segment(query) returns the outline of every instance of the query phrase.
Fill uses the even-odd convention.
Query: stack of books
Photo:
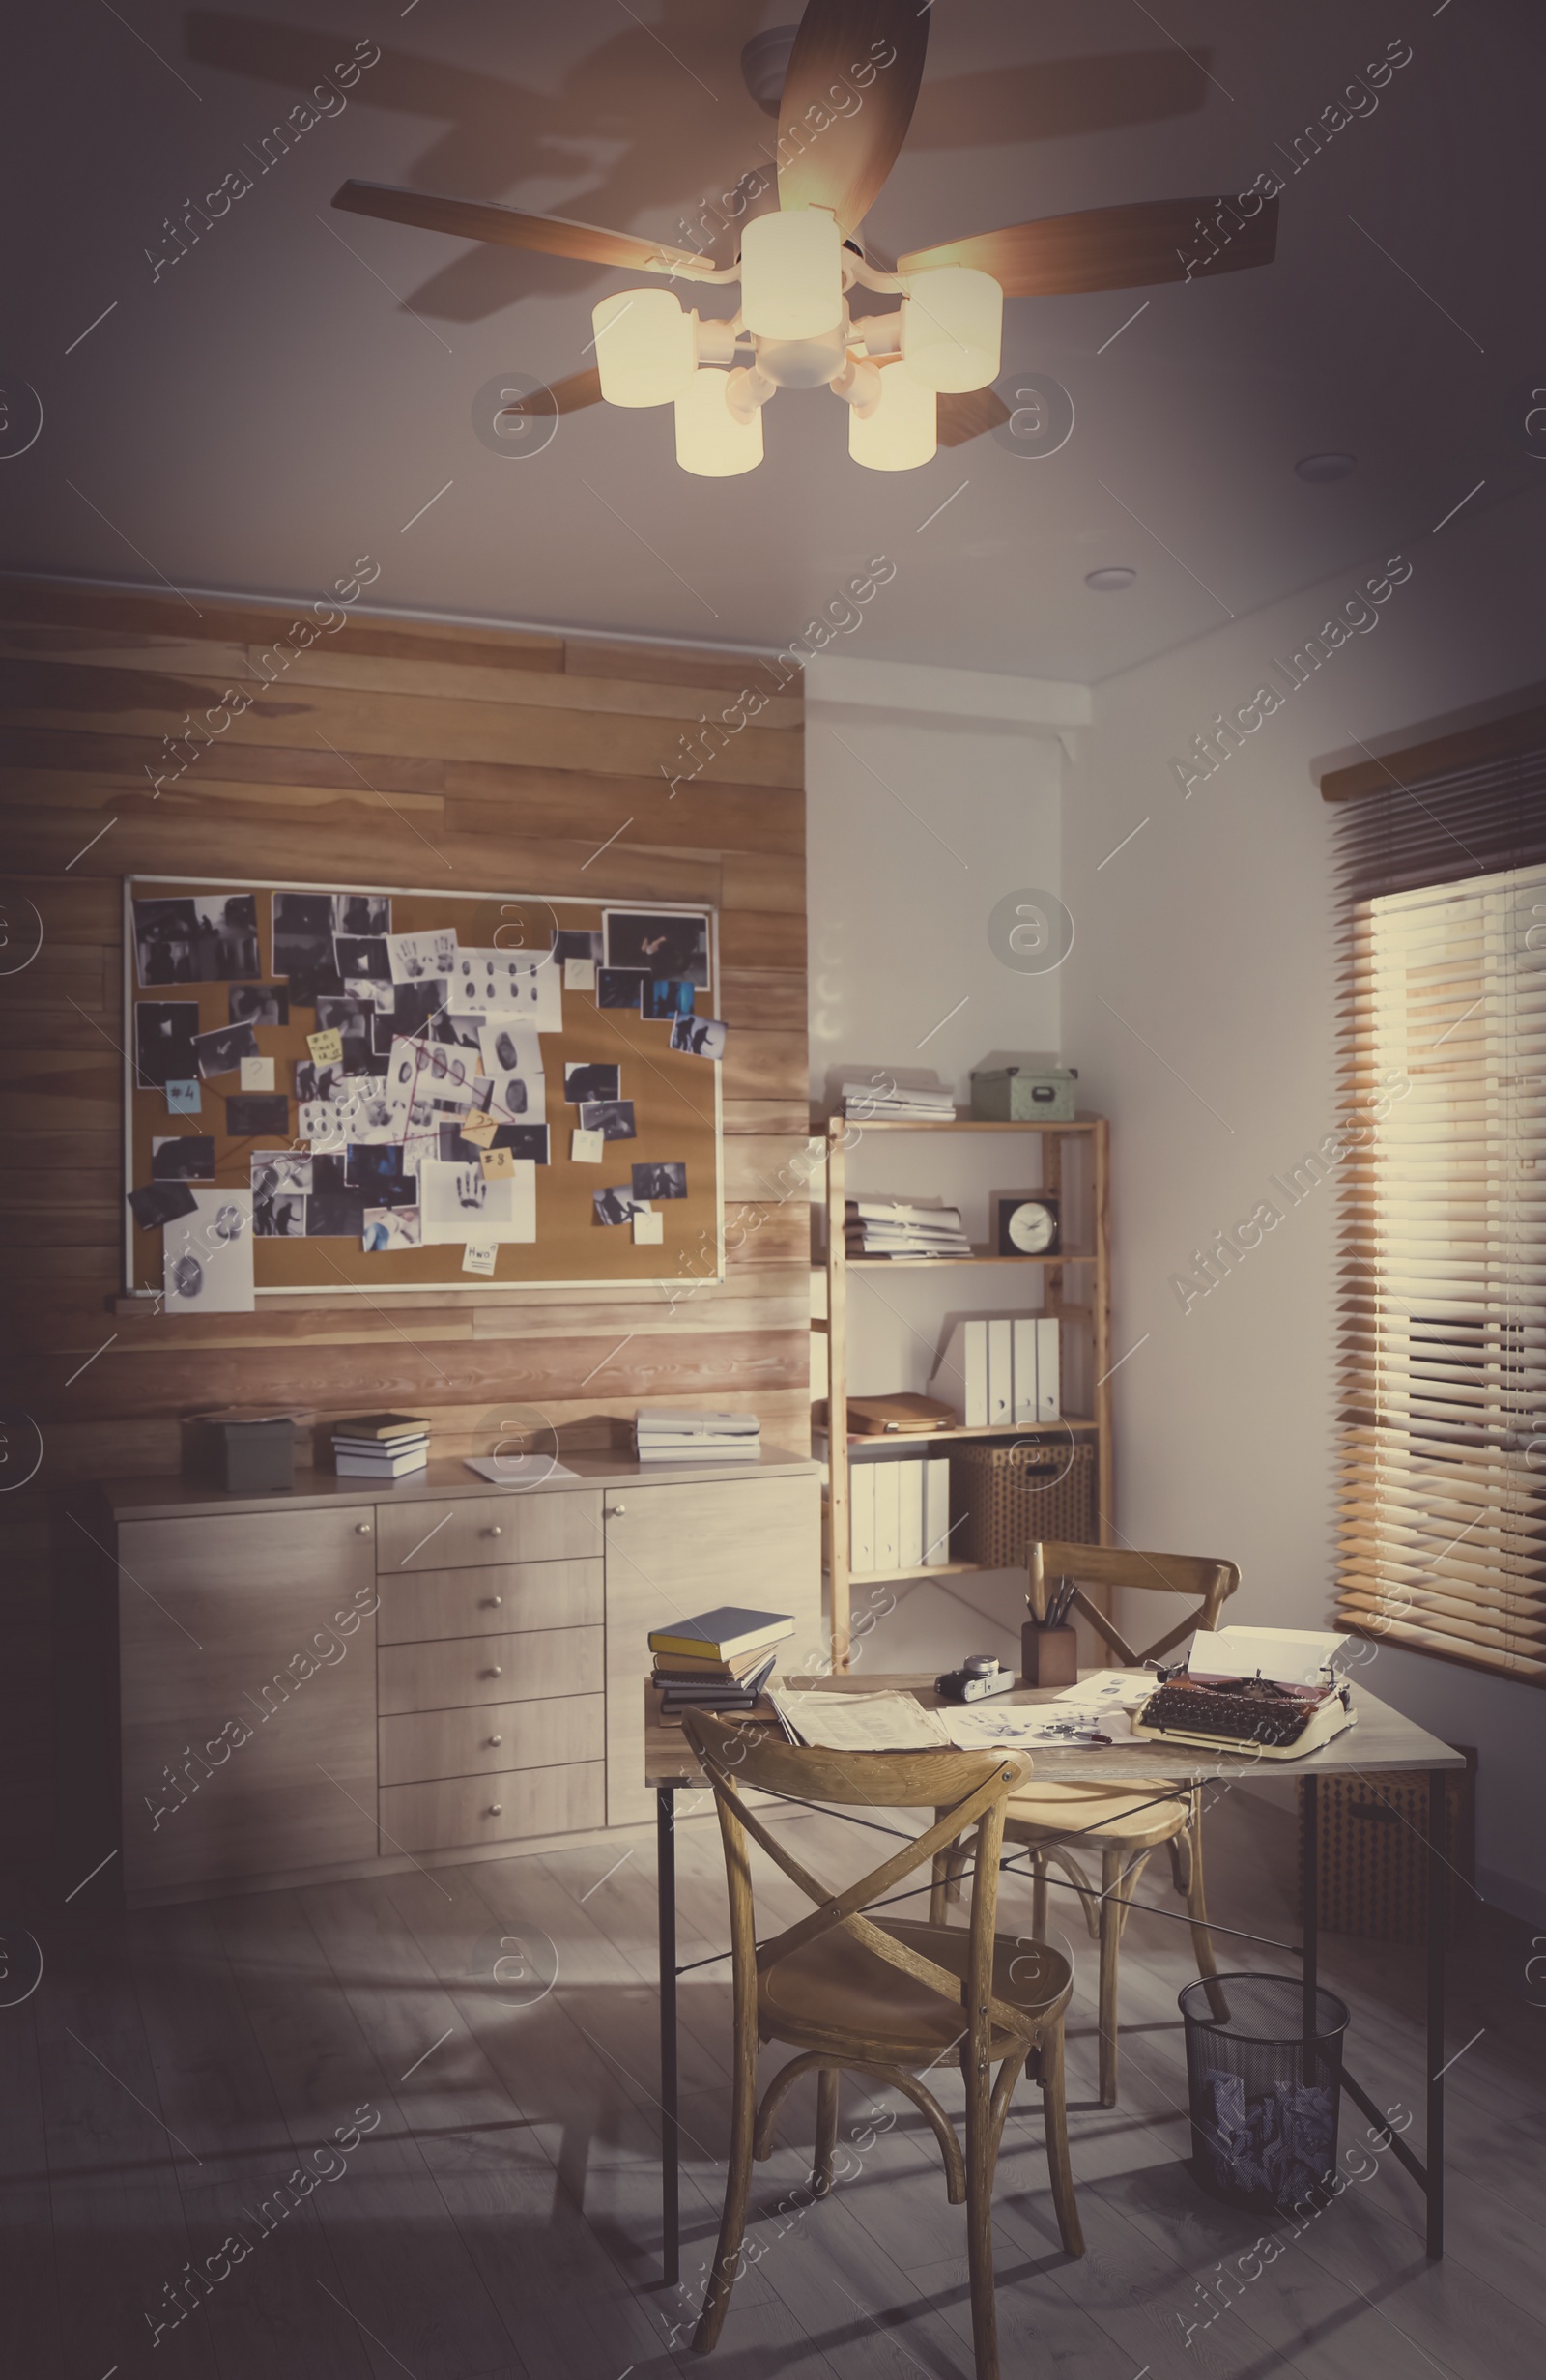
[[[636,1449],[639,1462],[696,1461],[757,1461],[759,1456],[759,1421],[755,1415],[729,1412],[643,1410],[636,1417]]]
[[[695,1708],[729,1714],[754,1708],[776,1665],[778,1646],[794,1633],[793,1617],[735,1607],[722,1607],[675,1624],[653,1630],[648,1636],[662,1718]]]
[[[922,1087],[892,1084],[883,1089],[870,1083],[845,1082],[842,1089],[845,1116],[858,1120],[948,1123],[957,1121],[953,1091],[946,1087]]]
[[[971,1255],[971,1247],[962,1228],[960,1212],[957,1207],[909,1203],[894,1199],[863,1198],[845,1200],[845,1241],[848,1259],[882,1256],[906,1262]]]
[[[342,1419],[333,1424],[332,1441],[337,1474],[347,1477],[399,1478],[427,1467],[430,1426],[426,1419],[388,1412]]]

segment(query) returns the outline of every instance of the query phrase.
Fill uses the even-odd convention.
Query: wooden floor
[[[814,2087],[787,2102],[781,2147],[753,2185],[756,2250],[711,2364],[686,2347],[723,2186],[729,2014],[724,1965],[683,1982],[684,2288],[660,2286],[653,1840],[641,1834],[628,1845],[122,1916],[21,1911],[45,1952],[43,1982],[23,2004],[0,2010],[0,2280],[6,2371],[19,2380],[612,2380],[686,2370],[877,2380],[971,2374],[963,2211],[948,2208],[931,2140],[899,2096],[845,2087],[840,2135],[852,2173],[826,2203],[779,2208],[807,2174]],[[1034,2093],[1006,2129],[995,2219],[1004,2373],[1076,2373],[1079,2380],[1361,2380],[1433,2372],[1487,2380],[1538,2368],[1546,2289],[1542,2236],[1545,1987],[1528,1979],[1529,1935],[1479,1913],[1451,1967],[1448,2258],[1425,2263],[1417,2194],[1389,2157],[1301,2231],[1278,2218],[1275,2257],[1247,2252],[1266,2225],[1204,2198],[1189,2177],[1177,1990],[1188,1977],[1183,1930],[1137,1914],[1124,1945],[1123,2093],[1115,2110],[1096,2108],[1092,1946],[1058,1908],[1079,1966],[1070,2046],[1073,2155],[1089,2254],[1074,2264],[1057,2247]],[[1353,2003],[1350,2064],[1383,2106],[1422,2111],[1419,1953],[1334,1938],[1324,1973]],[[1292,1848],[1286,1817],[1236,1794],[1208,1820],[1214,1910],[1238,1925],[1291,1936]],[[681,1828],[681,1959],[722,1947],[725,1885],[711,1819]],[[837,1821],[794,1815],[803,1858],[833,1877],[873,1863],[873,1836],[852,1859]],[[305,2158],[315,2181],[290,2213],[274,2194]],[[1006,1924],[1028,1920],[1028,1890],[1006,1885]],[[1248,1945],[1239,1964],[1285,1964]],[[1364,2134],[1344,2108],[1343,2146]],[[782,1880],[768,1906],[794,1911]]]

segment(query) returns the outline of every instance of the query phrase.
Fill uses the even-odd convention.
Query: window
[[[1338,1622],[1349,1630],[1517,1678],[1546,1684],[1546,749],[1354,801],[1344,815],[1344,988],[1342,1081],[1351,1151],[1341,1170]],[[1528,850],[1530,865],[1484,865]]]

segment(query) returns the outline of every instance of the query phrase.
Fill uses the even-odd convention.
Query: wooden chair
[[[742,2244],[753,2162],[770,2154],[773,2119],[789,2086],[812,2071],[818,2077],[813,2191],[821,2196],[832,2187],[840,2074],[847,2068],[901,2090],[928,2118],[943,2155],[949,2202],[965,2206],[977,2380],[998,2380],[990,2204],[1000,2136],[1016,2081],[1028,2066],[1041,2086],[1052,2195],[1065,2251],[1083,2254],[1065,2129],[1061,2024],[1073,1983],[1070,1964],[1052,1949],[993,1932],[1005,1802],[1031,1772],[1026,1755],[954,1751],[842,1754],[756,1739],[733,1722],[691,1711],[682,1722],[716,1793],[728,1873],[733,1972],[733,2093],[729,2177],[715,2260],[693,2347],[712,2350],[725,2321]],[[855,1882],[836,1892],[807,1870],[743,1799],[739,1787],[874,1812],[937,1807],[941,1818]],[[860,1913],[972,1826],[978,1841],[968,1928]],[[810,1913],[759,1946],[747,1844],[749,1835],[816,1905]],[[965,2158],[949,2116],[919,2077],[956,2052],[966,2081]],[[761,2041],[783,2041],[800,2052],[774,2077],[757,2108],[757,2057]]]
[[[1194,1952],[1212,2009],[1221,2021],[1229,2013],[1221,1990],[1212,1982],[1217,1971],[1206,1912],[1202,1859],[1200,1792],[1171,1781],[1124,1779],[1120,1784],[1037,1782],[1011,1794],[1004,1813],[1004,1839],[1032,1850],[1032,1936],[1045,1939],[1048,1868],[1061,1868],[1079,1893],[1089,1932],[1099,1943],[1099,2094],[1102,2107],[1116,2103],[1118,2064],[1118,1958],[1128,1901],[1157,1849],[1168,1847],[1174,1888],[1186,1898]],[[1222,1605],[1239,1586],[1238,1566],[1225,1561],[1074,1544],[1032,1543],[1028,1563],[1028,1599],[1035,1618],[1045,1619],[1051,1588],[1066,1578],[1077,1582],[1072,1601],[1126,1667],[1156,1660],[1197,1628],[1216,1629]],[[1128,1644],[1113,1621],[1084,1593],[1085,1585],[1183,1593],[1199,1597],[1198,1607],[1140,1653]],[[959,1876],[967,1855],[959,1843],[936,1862],[930,1919],[943,1920],[947,1903],[959,1897]],[[1101,1853],[1100,1893],[1074,1852],[1081,1844]]]

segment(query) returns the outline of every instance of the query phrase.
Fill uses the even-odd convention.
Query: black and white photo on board
[[[578,1110],[580,1129],[599,1133],[609,1141],[633,1138],[637,1136],[634,1103],[630,1101],[586,1103]]]
[[[137,984],[142,989],[198,982],[198,929],[192,900],[186,897],[133,900],[132,906]]]
[[[339,1104],[314,1099],[298,1104],[297,1127],[299,1135],[309,1142],[313,1152],[343,1147],[348,1137],[344,1110]]]
[[[677,1018],[673,1026],[670,1043],[671,1049],[690,1053],[708,1060],[720,1060],[724,1056],[727,1029],[723,1021],[695,1015]]]
[[[248,1023],[255,1027],[276,1028],[287,1025],[289,1020],[289,996],[288,984],[232,983],[227,991],[227,1018],[231,1024]]]
[[[598,963],[604,959],[604,938],[601,932],[594,930],[559,929],[554,941],[552,957],[559,964],[572,960]]]
[[[346,1152],[346,1180],[349,1187],[360,1190],[369,1209],[417,1205],[418,1196],[416,1163],[406,1157],[402,1144],[371,1144],[352,1141]]]
[[[393,1014],[395,987],[388,980],[383,981],[367,977],[345,976],[343,986],[344,992],[358,999],[367,1007],[373,1007],[377,1014],[389,1017]]]
[[[260,972],[255,893],[202,892],[185,896],[132,901],[137,981],[142,989],[165,984],[213,983],[257,977]]]
[[[256,893],[195,893],[192,898],[196,921],[200,981],[226,981],[258,978],[261,973],[257,927]]]
[[[313,1156],[312,1189],[306,1200],[305,1237],[360,1237],[363,1231],[364,1192],[349,1183],[346,1153],[342,1151]]]
[[[374,1004],[347,993],[320,995],[316,1004],[317,1031],[336,1030],[341,1034],[344,1063],[350,1074],[366,1075],[379,1073],[385,1075],[387,1058],[375,1054],[373,1033],[376,1012]]]
[[[646,1210],[644,1201],[636,1198],[630,1187],[611,1186],[592,1193],[593,1218],[595,1224],[609,1226],[620,1225],[630,1221],[636,1213]]]
[[[289,1100],[286,1094],[232,1094],[225,1097],[225,1128],[227,1135],[232,1138],[272,1140],[286,1134],[289,1129]]]
[[[160,1228],[183,1216],[196,1212],[196,1198],[185,1182],[161,1181],[138,1186],[127,1192],[127,1199],[139,1229]]]
[[[186,1181],[212,1182],[215,1175],[215,1141],[213,1135],[184,1134],[175,1136],[153,1136],[151,1173],[153,1181]]]
[[[597,974],[597,1005],[600,1009],[639,1012],[645,976],[643,971],[602,967]]]
[[[620,1097],[620,1067],[616,1064],[578,1062],[564,1064],[564,1099],[566,1104],[575,1104],[618,1101]]]
[[[704,913],[609,909],[604,913],[605,961],[608,969],[637,969],[656,979],[678,979],[706,989],[709,983],[709,919]]]
[[[447,986],[445,977],[431,975],[419,980],[397,982],[392,986],[393,999],[390,1024],[392,1037],[429,1040],[440,1032],[447,1006]],[[381,1028],[387,1020],[379,1018],[377,1037],[378,1047],[382,1038]]]
[[[307,1194],[312,1187],[312,1157],[308,1151],[260,1148],[251,1153],[249,1161],[250,1185],[255,1200],[270,1198],[280,1193]]]
[[[334,937],[335,962],[340,975],[347,983],[351,978],[386,985],[392,981],[387,941],[386,935],[357,936],[339,934]]]
[[[687,1196],[687,1169],[684,1161],[650,1161],[635,1163],[632,1167],[632,1190],[637,1200],[645,1201],[681,1199]]]
[[[453,974],[457,950],[457,936],[455,927],[442,927],[419,932],[393,933],[386,937],[391,981],[398,984],[422,981],[429,978],[446,980]]]
[[[481,1011],[492,1017],[507,1018],[530,1032],[559,1032],[562,1027],[562,971],[551,952],[535,957],[519,950],[459,948],[455,960],[450,1005],[457,1010]]]
[[[518,1075],[530,1081],[541,1078],[545,1070],[540,1042],[534,1030],[519,1026],[511,1020],[493,1018],[486,1022],[479,1036],[479,1048],[483,1073],[490,1076]]]
[[[136,1084],[138,1088],[164,1088],[169,1081],[185,1082],[197,1078],[197,1045],[200,1010],[197,1002],[136,1002],[134,1012]]]
[[[343,988],[334,954],[332,897],[324,893],[276,892],[272,895],[272,973],[287,979],[290,999],[301,1007],[313,1006],[319,993],[339,993]]]
[[[391,901],[389,895],[379,893],[346,892],[332,895],[334,935],[348,937],[384,937],[391,932]]]
[[[297,1061],[295,1067],[295,1097],[301,1102],[336,1102],[341,1096],[341,1086],[350,1070],[342,1060],[320,1064],[310,1058]]]
[[[195,1045],[198,1077],[205,1080],[238,1069],[242,1059],[256,1057],[259,1053],[254,1027],[247,1022],[220,1027],[196,1037]]]
[[[306,1223],[307,1199],[304,1195],[288,1190],[277,1190],[268,1196],[254,1195],[253,1229],[256,1238],[276,1238],[301,1239],[307,1236]]]
[[[163,1228],[163,1310],[170,1315],[187,1311],[234,1312],[254,1310],[252,1191],[220,1188],[191,1191],[194,1208]]]

